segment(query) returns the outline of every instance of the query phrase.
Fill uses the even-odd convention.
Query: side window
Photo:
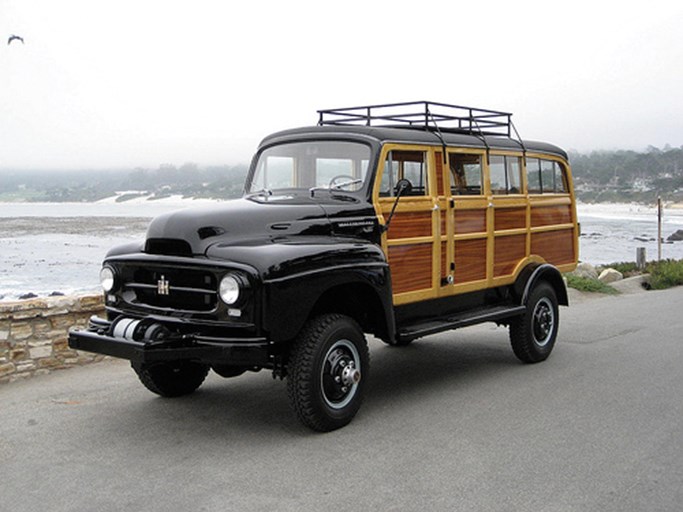
[[[566,172],[563,164],[555,162],[555,193],[567,193],[568,191],[566,179],[565,180]]]
[[[553,193],[555,190],[555,179],[554,162],[549,160],[545,160],[541,159],[541,193]]]
[[[481,155],[475,154],[469,154],[449,153],[448,157],[451,176],[451,193],[454,195],[482,195],[482,160]]]
[[[428,186],[428,172],[426,152],[420,151],[413,151],[393,150],[388,153],[385,163],[380,192],[380,197],[390,197],[395,195],[395,191],[396,185],[400,179],[406,179],[410,181],[412,186],[411,196],[419,196],[428,195],[429,191]]]
[[[527,161],[527,173],[529,194],[538,194],[567,193],[567,189],[564,166],[557,162],[550,160],[529,158]]]
[[[521,193],[521,178],[520,174],[521,170],[520,161],[520,157],[504,156],[499,156],[495,155],[490,157],[489,165],[491,190],[492,194],[517,194]]]
[[[539,194],[543,191],[541,189],[540,168],[540,163],[539,159],[533,158],[527,158],[526,161],[527,181],[528,189],[528,194]]]

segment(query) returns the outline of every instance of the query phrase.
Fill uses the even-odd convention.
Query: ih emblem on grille
[[[157,291],[158,295],[169,295],[170,289],[169,285],[169,281],[166,280],[164,275],[162,275],[157,284]]]

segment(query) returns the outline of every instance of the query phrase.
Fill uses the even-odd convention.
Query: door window
[[[409,194],[405,193],[403,195],[420,196],[429,195],[428,182],[428,170],[427,165],[426,152],[420,151],[392,150],[387,154],[387,158],[385,162],[380,193],[380,197],[391,197],[395,195],[396,191],[396,185],[400,179],[408,179],[412,185],[412,190]]]

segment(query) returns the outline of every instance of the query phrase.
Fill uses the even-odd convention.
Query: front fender
[[[265,295],[264,315],[263,320],[272,340],[277,342],[293,339],[312,315],[319,308],[321,301],[332,311],[345,313],[349,310],[357,309],[360,302],[375,313],[371,323],[377,327],[376,333],[382,333],[384,338],[393,336],[394,322],[391,304],[391,287],[389,269],[387,263],[359,263],[357,264],[340,264],[325,266],[300,274],[274,279],[264,283]]]
[[[261,315],[263,327],[273,341],[284,341],[294,338],[310,316],[320,298],[327,292],[341,286],[357,286],[369,293],[374,293],[386,315],[391,315],[391,286],[388,264],[380,247],[370,242],[353,238],[329,237],[298,237],[274,238],[256,243],[230,245],[221,243],[211,247],[206,253],[209,258],[223,259],[250,265],[258,270],[263,289]],[[393,317],[384,320],[389,331],[393,328]]]

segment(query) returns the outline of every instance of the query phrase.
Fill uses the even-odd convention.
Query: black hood
[[[203,255],[209,246],[219,242],[223,244],[243,244],[248,241],[285,235],[327,235],[331,233],[331,226],[324,209],[315,201],[301,197],[294,199],[272,197],[265,199],[259,197],[233,200],[210,207],[190,208],[162,215],[154,219],[148,227],[145,252],[180,254],[186,252],[196,255]],[[178,245],[186,248],[178,251]]]

